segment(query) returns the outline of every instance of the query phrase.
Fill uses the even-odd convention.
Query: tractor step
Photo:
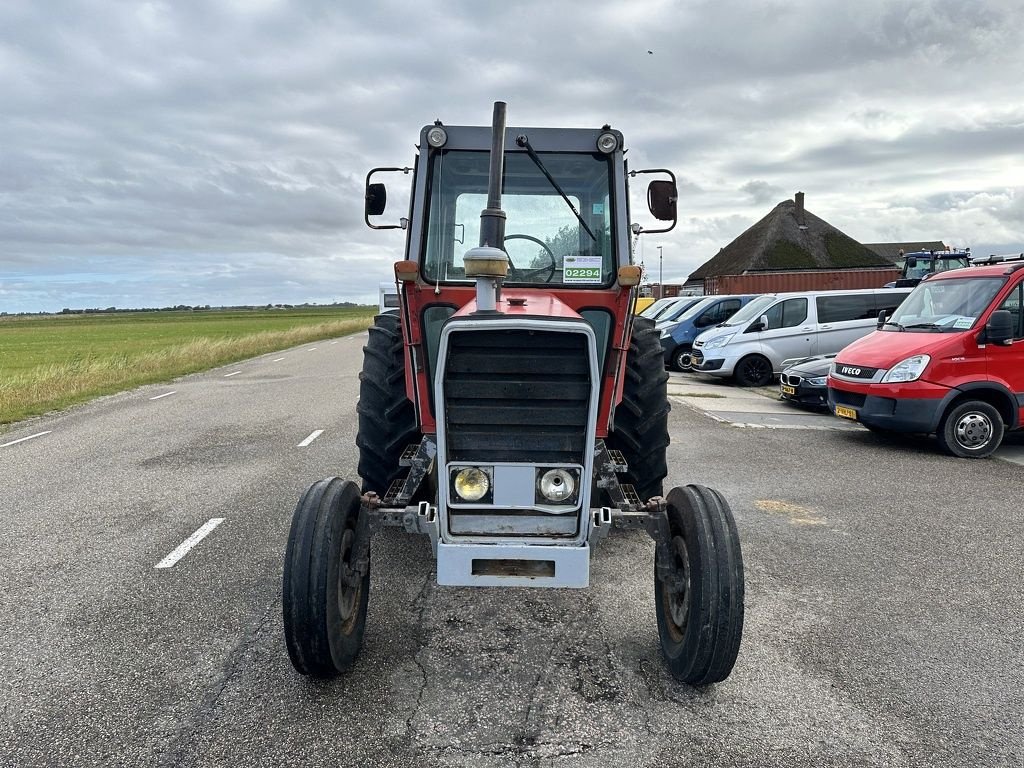
[[[418,443],[408,445],[399,458],[399,466],[405,467],[412,466],[420,447],[420,443]]]
[[[397,502],[403,491],[406,480],[406,478],[398,478],[392,482],[382,501],[383,507],[396,506]]]
[[[626,501],[632,506],[637,507],[641,506],[643,503],[636,491],[634,486],[630,484],[621,484],[620,488]]]
[[[622,452],[618,450],[610,449],[608,452],[609,456],[614,467],[614,471],[618,473],[624,473],[628,471],[628,464]]]

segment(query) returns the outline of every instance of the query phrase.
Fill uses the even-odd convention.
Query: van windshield
[[[763,314],[766,309],[776,302],[778,297],[775,295],[763,295],[752,300],[745,306],[736,313],[723,325],[729,327],[741,325],[759,317]]]
[[[892,315],[884,329],[891,331],[938,332],[957,332],[970,330],[996,294],[1005,283],[1006,277],[995,276],[986,278],[976,277],[932,280],[923,282],[917,286]]]

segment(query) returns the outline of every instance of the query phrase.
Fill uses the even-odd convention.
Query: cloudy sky
[[[656,278],[656,245],[663,245],[665,279],[682,279],[779,202],[802,189],[808,209],[862,242],[939,240],[980,253],[1024,251],[1024,5],[1018,0],[826,0],[669,2],[528,0],[499,4],[467,0],[375,0],[107,2],[5,0],[0,15],[0,311],[52,311],[67,307],[145,306],[349,300],[371,302],[402,250],[401,234],[370,231],[362,222],[363,179],[371,166],[410,164],[420,127],[438,118],[449,124],[488,124],[493,100],[507,101],[510,125],[595,127],[607,122],[624,132],[633,164],[672,167],[681,179],[680,226],[642,243],[644,259]]]

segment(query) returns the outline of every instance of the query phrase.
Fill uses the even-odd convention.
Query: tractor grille
[[[587,338],[581,333],[513,329],[457,331],[451,334],[443,384],[444,388],[447,461],[560,463],[583,463],[591,386]]]

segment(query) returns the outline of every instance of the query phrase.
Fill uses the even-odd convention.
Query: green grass
[[[184,311],[8,317],[0,318],[0,425],[143,384],[159,382],[302,343],[344,335],[364,329],[371,323],[375,308],[318,308],[284,309]]]

